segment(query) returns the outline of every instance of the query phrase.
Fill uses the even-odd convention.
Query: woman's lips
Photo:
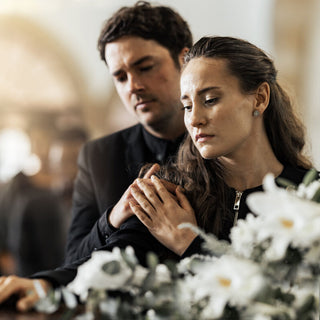
[[[205,142],[209,140],[214,137],[214,135],[202,134],[197,134],[195,137],[197,142],[201,142],[199,143]]]

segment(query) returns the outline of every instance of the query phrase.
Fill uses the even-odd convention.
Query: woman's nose
[[[201,110],[203,109],[196,106],[193,106],[193,107],[189,114],[188,112],[187,119],[187,120],[191,126],[196,127],[198,127],[204,125],[206,122],[206,118],[204,110]]]

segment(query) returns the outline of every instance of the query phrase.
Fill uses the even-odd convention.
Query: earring
[[[260,114],[259,110],[254,110],[253,112],[253,116],[256,117],[258,117]]]

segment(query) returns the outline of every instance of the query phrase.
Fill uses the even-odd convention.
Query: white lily
[[[203,264],[204,266],[194,277],[186,279],[189,287],[193,287],[195,301],[199,301],[206,297],[209,298],[208,304],[203,311],[203,318],[207,318],[206,314],[216,317],[221,316],[226,305],[228,303],[233,306],[244,306],[251,302],[264,287],[265,282],[258,265],[257,265],[251,261],[242,259],[230,255],[226,255],[210,263]]]
[[[258,241],[262,241],[268,238],[272,238],[271,245],[266,254],[268,259],[275,260],[282,259],[289,245],[298,248],[305,248],[309,246],[314,242],[320,238],[320,204],[304,199],[298,197],[294,194],[276,186],[271,175],[267,175],[264,181],[265,192],[260,192],[254,193],[248,196],[247,201],[249,208],[263,220],[263,228],[259,230],[258,237]]]
[[[114,248],[112,252],[104,251],[97,251],[92,253],[92,257],[86,262],[79,266],[75,279],[66,287],[71,291],[80,296],[80,298],[83,302],[88,296],[88,289],[112,289],[110,290],[118,289],[125,289],[125,285],[128,280],[133,274],[132,269],[124,262],[119,248]],[[106,273],[102,268],[106,263],[114,261],[118,263],[119,270],[117,272],[110,274]],[[130,250],[128,250],[129,254]]]

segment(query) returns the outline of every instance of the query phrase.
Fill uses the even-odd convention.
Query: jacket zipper
[[[241,198],[243,193],[244,192],[238,191],[236,189],[236,192],[234,204],[233,209],[235,214],[234,215],[234,219],[233,226],[235,226],[237,222],[238,218],[239,211]]]

